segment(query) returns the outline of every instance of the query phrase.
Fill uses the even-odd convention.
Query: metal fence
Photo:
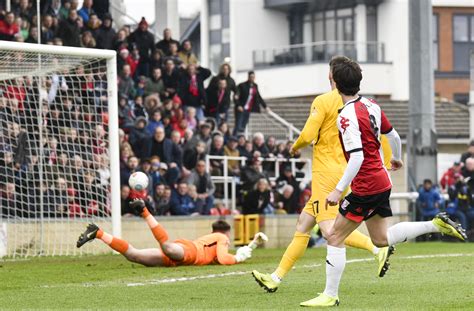
[[[384,43],[378,42],[333,41],[321,41],[309,43],[292,45],[268,49],[256,50],[253,51],[253,60],[254,68],[259,68],[273,66],[290,65],[325,62],[326,64],[334,55],[344,55],[360,62],[379,63],[385,62],[385,50]]]

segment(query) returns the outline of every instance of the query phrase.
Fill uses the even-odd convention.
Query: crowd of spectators
[[[417,210],[420,220],[431,220],[439,211],[444,211],[450,215],[450,217],[458,221],[468,232],[468,236],[474,237],[474,141],[471,141],[466,152],[462,154],[459,161],[454,162],[452,166],[443,174],[438,184],[434,184],[432,180],[426,179],[423,184],[418,190],[419,196],[417,200]]]
[[[222,184],[213,185],[210,175],[224,175],[223,160],[211,160],[206,171],[206,155],[245,157],[245,161],[229,160],[227,173],[238,181],[238,202],[241,213],[298,213],[309,189],[302,190],[288,162],[278,163],[279,177],[274,179],[275,162],[261,160],[268,158],[288,159],[291,142],[278,143],[273,136],[265,138],[262,133],[255,133],[249,140],[242,134],[252,113],[268,110],[255,82],[255,72],[249,72],[247,81],[237,84],[231,76],[232,72],[229,64],[223,63],[217,75],[213,77],[210,70],[201,66],[189,39],[181,42],[174,39],[170,29],[165,29],[161,40],[157,41],[144,17],[133,32],[128,25],[115,30],[108,8],[88,0],[79,9],[77,0],[53,0],[41,2],[41,27],[37,27],[36,2],[29,0],[11,0],[11,12],[3,12],[0,1],[0,40],[58,45],[116,50],[117,54],[118,90],[120,137],[120,178],[123,215],[136,215],[136,211],[130,210],[127,203],[136,194],[127,186],[128,177],[135,171],[145,172],[151,180],[145,202],[154,215],[202,215],[231,213],[222,200],[224,189]],[[110,178],[107,131],[107,85],[104,66],[97,63],[97,67],[79,67],[69,74],[55,73],[40,81],[31,77],[22,77],[8,81],[0,86],[1,156],[1,195],[3,216],[37,216],[38,206],[42,205],[44,216],[60,216],[109,215],[109,178]],[[228,124],[230,108],[234,111],[235,125]],[[41,105],[43,125],[37,123]],[[42,186],[38,184],[40,179],[46,180]],[[40,177],[42,169],[45,178]]]

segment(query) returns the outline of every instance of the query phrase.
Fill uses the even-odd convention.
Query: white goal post
[[[117,236],[121,236],[120,175],[116,51],[0,41],[0,249],[0,256],[19,257],[46,255],[71,255],[102,252],[103,248],[96,247],[76,248],[75,241],[88,222],[96,222]]]

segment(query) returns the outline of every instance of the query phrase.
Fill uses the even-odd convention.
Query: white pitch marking
[[[165,284],[170,283],[187,282],[196,280],[220,278],[231,276],[236,276],[250,274],[252,271],[234,271],[224,273],[203,275],[188,277],[167,278],[163,279],[140,282],[129,283],[123,284],[128,287],[132,287]],[[403,259],[407,260],[414,259],[439,258],[473,256],[474,254],[469,254],[456,253],[452,254],[443,254],[421,255],[416,255],[401,257],[395,257],[398,259]],[[114,283],[106,282],[101,283],[91,283],[73,284],[51,285],[41,285],[40,288],[52,288],[76,286],[83,287],[100,287],[114,285]],[[366,262],[376,260],[373,258],[361,258],[357,259],[346,260],[347,264],[362,262]],[[302,268],[313,268],[320,267],[324,264],[320,263],[321,264],[310,264],[293,267],[293,269]]]
[[[242,275],[251,273],[251,271],[237,271],[235,272],[230,272],[226,273],[205,275],[190,277],[186,277],[166,279],[147,281],[148,282],[129,283],[126,285],[131,287],[136,286],[156,285],[166,283],[171,283],[191,281],[196,280],[203,279],[207,279],[218,278],[237,275]],[[416,259],[437,258],[456,257],[469,256],[473,256],[474,254],[465,254],[458,253],[454,254],[444,254],[422,255],[415,255],[411,256],[399,257],[399,259]],[[347,260],[346,264],[362,262],[366,262],[376,260],[373,258],[362,258],[356,259]],[[322,266],[322,264],[307,264],[299,267],[306,268],[314,268]],[[293,267],[294,270],[298,267]]]

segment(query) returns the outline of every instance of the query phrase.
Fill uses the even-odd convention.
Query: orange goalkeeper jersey
[[[196,256],[195,265],[206,265],[216,263],[223,265],[231,265],[236,263],[234,256],[228,252],[230,244],[229,238],[225,234],[221,233],[212,233],[201,237],[196,240],[192,241],[196,248]]]

